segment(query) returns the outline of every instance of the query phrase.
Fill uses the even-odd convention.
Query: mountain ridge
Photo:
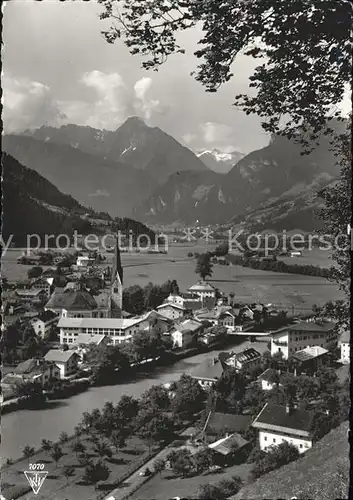
[[[23,135],[29,136],[49,142],[55,142],[77,148],[86,153],[98,156],[104,159],[131,166],[136,169],[147,172],[154,180],[158,184],[165,182],[170,175],[181,170],[192,170],[207,171],[208,169],[200,159],[189,149],[181,144],[174,138],[159,128],[147,126],[141,118],[134,116],[129,118],[119,127],[115,131],[101,130],[90,127],[70,124],[59,127],[53,127],[43,126],[38,129],[25,131]]]

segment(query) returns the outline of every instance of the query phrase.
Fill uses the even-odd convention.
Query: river
[[[64,400],[52,402],[54,407],[37,410],[21,410],[6,414],[2,418],[1,449],[2,461],[9,457],[18,458],[21,454],[22,449],[27,445],[39,447],[41,440],[45,438],[53,441],[57,440],[61,432],[71,433],[80,420],[83,412],[103,407],[106,401],[118,402],[122,395],[133,396],[137,398],[152,385],[161,384],[178,380],[183,373],[190,374],[201,361],[208,357],[217,356],[220,351],[204,353],[177,362],[173,365],[166,367],[159,367],[151,373],[144,376],[140,375],[128,382],[112,386],[94,387],[80,394]],[[239,344],[233,350],[241,349]]]

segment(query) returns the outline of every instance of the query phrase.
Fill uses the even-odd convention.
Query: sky
[[[239,56],[234,65],[235,76],[216,93],[209,93],[189,74],[196,68],[197,60],[193,54],[201,34],[197,27],[183,34],[180,40],[186,50],[186,54],[173,56],[157,72],[141,69],[142,59],[131,55],[121,40],[109,45],[100,32],[107,27],[106,21],[99,20],[99,14],[104,9],[95,2],[46,0],[18,0],[5,3],[3,7],[3,72],[2,76],[4,129],[6,133],[14,133],[44,125],[59,126],[66,123],[92,126],[101,129],[115,130],[130,116],[140,116],[149,125],[159,127],[193,150],[217,148],[226,152],[234,150],[247,153],[267,145],[270,140],[261,127],[260,120],[257,116],[247,116],[232,105],[235,95],[248,90],[248,78],[256,64],[251,58]]]

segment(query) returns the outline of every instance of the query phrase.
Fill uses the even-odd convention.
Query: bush
[[[192,252],[189,252],[188,255],[188,257],[192,258],[194,255]]]

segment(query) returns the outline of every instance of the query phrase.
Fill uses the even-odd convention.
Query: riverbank
[[[65,432],[71,435],[75,426],[79,423],[83,412],[90,411],[96,408],[102,408],[107,401],[117,402],[123,395],[139,397],[153,385],[161,385],[177,381],[183,373],[191,374],[199,364],[212,355],[216,356],[223,350],[216,350],[211,352],[206,352],[177,361],[171,365],[165,366],[157,366],[153,371],[144,373],[135,373],[129,380],[119,384],[96,387],[91,387],[86,391],[65,400],[50,402],[47,407],[39,410],[27,409],[3,415],[2,422],[1,455],[4,461],[8,458],[17,458],[20,452],[27,444],[38,448],[43,438],[56,442],[61,432]],[[266,343],[251,343],[245,340],[231,349],[235,352],[239,352],[247,347],[253,347],[261,353],[266,349]]]
[[[58,401],[67,399],[80,393],[86,391],[93,385],[98,387],[105,384],[94,384],[91,376],[89,377],[70,381],[62,388],[57,390],[53,393],[47,393],[45,398],[37,402],[29,398],[23,397],[12,398],[1,403],[1,413],[4,415],[9,413],[26,409],[43,409],[49,403],[53,401]],[[146,374],[154,370],[159,366],[169,366],[180,360],[200,354],[204,353],[221,346],[215,345],[210,349],[203,347],[194,347],[174,352],[170,350],[165,356],[152,360],[146,360],[139,365],[132,367],[130,371],[126,374],[116,373],[116,380],[110,381],[108,385],[116,385],[122,383],[128,383],[130,379],[134,377],[139,373]],[[227,342],[225,342],[223,347],[230,346],[235,340],[231,339]]]

